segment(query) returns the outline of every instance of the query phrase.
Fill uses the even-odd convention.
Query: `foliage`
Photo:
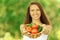
[[[28,5],[32,0],[27,0],[0,0],[0,37],[3,37],[4,36],[6,32],[10,32],[10,33],[14,38],[16,36],[16,32],[18,37],[18,38],[22,38],[22,35],[20,31],[20,24],[24,23],[25,18],[26,14],[25,16],[27,9]],[[60,40],[60,38],[58,37],[59,36],[60,36],[60,34],[59,34],[60,32],[60,28],[59,30],[60,26],[59,24],[60,24],[59,20],[60,22],[59,16],[60,18],[59,12],[60,14],[60,6],[58,1],[56,0],[52,1],[54,0],[37,0],[38,1],[37,2],[41,3],[42,6],[49,18],[51,22],[52,26],[52,31],[50,35],[49,36],[48,40]],[[36,0],[33,0],[32,1],[36,1]],[[57,35],[58,35],[58,36],[55,36]]]

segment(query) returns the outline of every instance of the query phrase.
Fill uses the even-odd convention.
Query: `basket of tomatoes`
[[[35,35],[33,34],[37,34],[41,32],[43,28],[39,25],[33,24],[32,23],[28,25],[27,25],[26,29],[28,33],[29,31],[29,33]]]

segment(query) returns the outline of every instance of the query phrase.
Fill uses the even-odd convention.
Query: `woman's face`
[[[33,19],[39,19],[41,15],[41,13],[39,7],[36,5],[34,4],[30,6],[30,15],[32,18]]]

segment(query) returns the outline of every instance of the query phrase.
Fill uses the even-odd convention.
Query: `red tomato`
[[[38,33],[38,29],[32,29],[31,33],[34,34]]]
[[[31,33],[32,29],[31,27],[27,27],[26,29],[29,33],[30,31]]]
[[[38,27],[38,25],[34,24],[32,26],[33,29],[37,29]]]

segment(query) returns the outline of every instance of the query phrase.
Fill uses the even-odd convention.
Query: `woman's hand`
[[[51,29],[51,26],[49,25],[43,25],[43,27],[42,25],[43,29],[41,33],[43,34],[47,34],[46,35],[50,33]]]
[[[25,28],[25,26],[26,25],[22,24],[21,23],[20,28],[22,34],[26,34],[27,32]]]

